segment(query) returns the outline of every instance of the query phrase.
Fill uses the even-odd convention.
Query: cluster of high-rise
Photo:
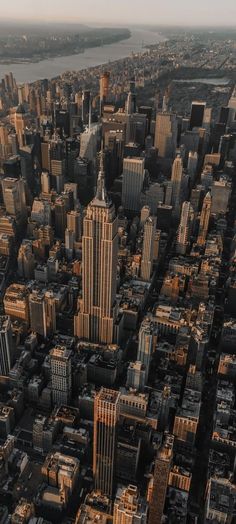
[[[80,88],[73,76],[70,83],[59,79],[19,87],[11,74],[0,85],[0,166],[1,180],[0,215],[0,520],[7,523],[8,503],[13,523],[62,522],[114,524],[209,523],[219,522],[233,524],[236,504],[235,438],[236,318],[236,231],[235,224],[236,116],[235,89],[225,107],[218,107],[218,115],[213,117],[208,101],[193,101],[190,113],[178,114],[169,108],[169,92],[164,90],[156,108],[138,105],[135,78],[126,83],[126,100],[110,91],[111,74],[105,70],[93,90]]]

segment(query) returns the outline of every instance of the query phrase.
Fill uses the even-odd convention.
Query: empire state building
[[[116,285],[118,238],[117,233],[118,227],[114,207],[106,192],[104,176],[104,160],[103,153],[101,153],[100,168],[98,178],[96,195],[87,207],[87,211],[83,226],[82,249],[82,298],[79,302],[79,311],[75,319],[75,335],[82,339],[96,343],[109,344],[113,342],[114,332],[114,323],[116,315]]]

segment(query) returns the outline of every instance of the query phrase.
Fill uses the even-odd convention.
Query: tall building
[[[144,226],[145,223],[148,218],[151,214],[151,210],[149,206],[148,205],[144,205],[141,210],[140,217],[140,226]]]
[[[194,217],[194,212],[190,202],[187,201],[183,203],[182,208],[180,223],[178,230],[177,236],[176,251],[179,254],[186,254],[186,253],[189,243],[192,230]]]
[[[181,156],[177,156],[173,162],[171,179],[172,185],[172,203],[173,209],[178,212],[181,204],[181,190],[183,175],[183,164]]]
[[[127,376],[126,387],[134,389],[138,391],[143,391],[145,386],[146,380],[146,369],[143,363],[138,361],[137,361],[135,362],[130,362],[127,371]]]
[[[23,106],[21,105],[19,105],[15,113],[15,120],[14,125],[15,123],[15,128],[18,140],[19,146],[22,147],[25,145],[25,129],[26,125],[25,118],[25,111]]]
[[[198,156],[197,152],[191,151],[190,150],[188,157],[188,161],[187,170],[190,177],[192,184],[194,181],[197,170],[198,160]]]
[[[195,102],[192,102],[191,110],[190,123],[190,128],[191,130],[196,127],[202,127],[203,123],[206,104],[205,102],[193,101]]]
[[[139,342],[138,347],[137,360],[144,364],[146,372],[146,382],[148,378],[151,357],[152,353],[155,342],[155,334],[154,327],[150,319],[146,317],[143,321],[140,327],[139,334]]]
[[[65,347],[60,346],[53,348],[50,352],[51,378],[52,390],[52,396],[53,404],[59,405],[64,404],[69,404],[71,395],[72,385],[72,368],[71,366],[72,352]]]
[[[158,156],[162,158],[173,158],[176,149],[177,143],[177,121],[176,114],[163,112],[157,114],[156,120],[155,137],[155,144],[154,142],[155,147],[158,151]]]
[[[48,172],[47,171],[43,171],[41,175],[41,187],[42,193],[47,194],[51,193],[50,192],[50,176]]]
[[[125,158],[123,164],[123,170],[122,193],[122,204],[125,210],[136,213],[140,211],[141,204],[140,199],[145,177],[145,167],[144,169],[145,162],[144,158],[133,157],[135,158]]]
[[[9,316],[0,316],[0,375],[4,376],[8,376],[8,374],[12,366],[13,362],[14,352],[12,334],[12,328],[11,321]]]
[[[204,199],[200,217],[199,232],[197,241],[198,245],[204,245],[205,243],[208,232],[210,218],[211,212],[211,205],[212,201],[210,193],[208,192],[205,197]]]
[[[73,232],[75,236],[75,242],[80,242],[82,238],[82,216],[79,210],[72,210],[67,213],[67,228],[68,230]]]
[[[16,219],[24,217],[26,212],[25,187],[23,178],[18,178],[7,177],[2,179],[2,184],[3,198],[5,207],[8,214],[14,216]]]
[[[80,157],[94,163],[94,158],[96,158],[97,147],[98,139],[99,141],[100,126],[97,124],[93,124],[90,128],[86,128],[84,132],[80,134]]]
[[[82,94],[82,120],[85,126],[89,124],[90,117],[91,99],[91,94],[89,90],[84,90]]]
[[[218,181],[214,181],[211,189],[212,205],[211,209],[211,213],[216,215],[221,214],[226,214],[227,212],[229,201],[231,195],[232,187],[230,182],[222,177],[223,178]]]
[[[64,159],[52,159],[51,162],[51,170],[52,180],[54,183],[55,188],[58,193],[58,194],[62,192],[64,186],[64,182],[66,167],[66,160]]]
[[[136,102],[135,85],[135,81],[131,81],[130,83],[130,87],[126,102],[126,106],[125,108],[128,115],[132,114],[136,112]]]
[[[101,114],[102,112],[104,103],[106,102],[108,97],[109,91],[110,72],[106,71],[100,76],[100,102]]]
[[[80,302],[80,309],[78,314],[75,318],[75,334],[80,338],[94,342],[108,344],[113,342],[114,334],[114,322],[116,314],[116,282],[117,266],[118,232],[117,219],[114,207],[106,192],[104,177],[103,154],[101,154],[101,163],[98,179],[96,195],[87,208],[87,213],[84,219],[83,226],[82,251],[82,299]]]
[[[46,200],[42,200],[37,198],[35,198],[33,202],[33,204],[31,212],[31,220],[39,225],[43,225],[47,226],[51,224],[51,203]]]
[[[95,488],[99,491],[111,498],[114,492],[114,487],[115,465],[117,446],[117,433],[119,414],[119,400],[120,394],[118,391],[103,388],[95,395],[94,410],[94,430],[93,453],[93,471],[95,482]]]
[[[137,487],[132,485],[127,486],[129,487],[122,487],[118,488],[114,505],[113,520],[113,524],[147,524],[148,506],[147,504],[139,495]]]
[[[56,329],[56,318],[55,299],[51,291],[42,292],[38,290],[33,290],[29,297],[30,324],[31,330],[36,333],[46,338],[51,334],[55,333]]]
[[[11,319],[15,320],[16,319],[26,322],[28,325],[29,319],[29,308],[28,291],[25,285],[19,284],[11,284],[6,290],[4,297],[4,308],[6,315],[9,315]]]
[[[64,239],[67,221],[67,216],[66,214],[67,208],[65,199],[61,196],[56,199],[55,204],[55,235],[60,238]]]
[[[161,448],[158,450],[157,455],[155,462],[153,485],[152,496],[151,496],[149,516],[149,524],[161,524],[162,520],[168,484],[169,475],[172,463],[173,455],[173,450],[174,436],[166,434],[165,436],[165,440]]]
[[[153,265],[153,256],[154,242],[156,226],[156,220],[152,217],[148,217],[144,224],[143,245],[142,251],[141,268],[141,278],[146,281],[150,281],[152,275]]]
[[[18,271],[21,277],[27,280],[34,278],[35,259],[32,248],[32,241],[24,239],[19,249],[18,254],[17,260],[18,266]]]

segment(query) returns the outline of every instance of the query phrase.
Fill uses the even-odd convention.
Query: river
[[[5,64],[0,64],[0,78],[3,78],[5,74],[11,71],[16,79],[17,83],[33,82],[40,79],[47,78],[51,78],[60,75],[65,71],[74,70],[76,71],[103,64],[130,56],[132,53],[136,53],[143,50],[143,46],[150,44],[155,44],[166,39],[165,37],[155,32],[147,30],[130,28],[132,34],[130,38],[116,43],[99,47],[87,49],[84,53],[67,56],[62,56],[41,61],[36,63]]]

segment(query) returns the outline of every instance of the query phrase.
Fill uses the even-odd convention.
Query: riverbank
[[[55,50],[44,52],[42,49],[40,53],[32,54],[32,56],[6,57],[0,58],[0,64],[3,65],[29,64],[34,63],[38,63],[42,61],[47,60],[64,57],[65,56],[71,56],[81,54],[87,50],[93,48],[97,48],[118,43],[127,40],[131,38],[131,31],[128,29],[124,29],[116,34],[115,30],[113,35],[103,35],[96,39],[87,40],[82,43],[82,45],[78,45],[75,47],[72,45],[68,46],[67,44],[62,50],[60,45],[60,51]]]
[[[61,75],[66,71],[79,71],[103,65],[123,59],[132,55],[132,53],[146,52],[145,46],[159,43],[167,39],[163,36],[148,30],[134,29],[130,28],[131,33],[131,37],[116,43],[93,48],[86,49],[84,53],[80,53],[43,60],[36,63],[19,63],[15,64],[11,62],[5,65],[0,64],[0,79],[7,73],[12,72],[18,83],[32,82],[46,78],[53,78]]]

